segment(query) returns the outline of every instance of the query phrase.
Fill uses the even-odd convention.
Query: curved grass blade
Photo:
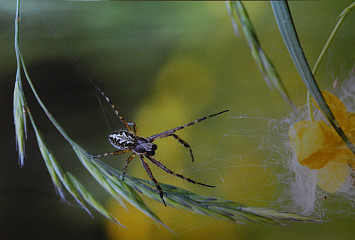
[[[164,198],[167,204],[172,207],[192,212],[209,216],[217,219],[240,223],[244,223],[251,222],[269,224],[284,224],[288,222],[319,222],[319,220],[310,218],[289,212],[283,212],[271,209],[259,208],[252,208],[239,203],[222,199],[206,196],[197,195],[191,192],[181,188],[167,184],[159,183],[164,192]],[[124,181],[130,186],[145,195],[157,201],[160,201],[159,192],[155,189],[155,185],[153,182],[140,179],[131,176],[127,176]],[[122,173],[116,169],[109,166],[101,161],[96,161],[96,164],[102,168],[103,170],[119,179]]]
[[[27,111],[31,121],[33,127],[36,134],[37,142],[43,158],[45,162],[55,187],[58,193],[64,201],[65,197],[62,185],[63,185],[76,201],[88,214],[92,216],[92,215],[85,205],[84,201],[89,204],[100,213],[108,219],[121,226],[126,227],[120,223],[94,198],[78,180],[72,175],[68,172],[65,172],[55,159],[53,154],[49,151],[45,144],[41,135],[28,108],[27,107]]]
[[[234,18],[233,13],[233,3],[230,1],[226,1],[226,6],[228,14],[230,17],[232,22],[233,28],[234,31],[237,36],[239,36],[238,26]],[[271,83],[268,81],[267,80],[267,84],[271,87],[269,84]]]
[[[63,190],[62,185],[62,183],[67,190],[81,207],[87,212],[91,215],[90,211],[89,211],[85,205],[83,200],[80,195],[76,190],[74,186],[65,173],[61,167],[62,166],[59,166],[54,157],[49,151],[44,142],[41,135],[38,131],[39,130],[35,130],[38,144],[40,150],[43,158],[45,162],[55,187],[57,191],[63,200],[65,199]]]
[[[344,9],[340,15],[337,17],[338,21],[327,41],[320,54],[312,70],[313,77],[314,76],[315,76],[317,72],[319,66],[331,44],[334,39],[337,32],[347,16],[355,7],[355,3],[354,1],[351,5]],[[307,91],[307,98],[308,114],[311,121],[315,120],[314,119],[313,112],[313,108],[310,93],[311,92]]]
[[[323,59],[325,54],[333,40],[334,40],[334,37],[338,31],[345,19],[348,15],[355,7],[355,2],[353,2],[353,3],[343,10],[341,14],[338,17],[338,21],[331,34],[328,39],[319,56],[312,70],[313,75],[315,76],[316,73],[320,64]]]
[[[126,227],[117,221],[114,216],[113,216],[98,202],[82,184],[71,174],[69,173],[67,173],[68,176],[71,181],[75,187],[81,194],[82,196],[88,204],[89,204],[95,209],[109,220],[125,228],[127,228]]]
[[[77,155],[80,160],[85,167],[102,187],[107,191],[117,200],[121,202],[124,207],[122,202],[121,197],[127,201],[145,214],[171,231],[159,218],[144,202],[131,186],[128,185],[115,175],[110,174],[106,169],[102,168],[100,164],[96,164],[101,160],[94,159],[90,154],[84,152],[80,149],[73,147],[73,148]]]
[[[284,84],[271,61],[262,48],[258,38],[254,27],[251,21],[247,11],[241,1],[227,1],[226,3],[228,12],[231,17],[233,27],[237,35],[238,35],[236,22],[233,17],[233,13],[232,8],[233,6],[241,23],[244,34],[251,51],[253,57],[258,66],[260,71],[262,74],[265,81],[271,89],[272,85],[279,93],[283,99],[291,108],[291,109],[296,110],[296,108],[291,99],[288,93]]]
[[[20,3],[18,0],[17,6],[15,22],[15,51],[17,64],[16,77],[13,100],[13,109],[14,121],[16,136],[16,146],[19,153],[19,163],[21,167],[24,165],[25,151],[25,141],[27,136],[26,119],[26,114],[25,109],[26,103],[24,95],[23,95],[21,79],[21,66],[19,44],[19,36],[20,32],[19,28],[20,14]]]
[[[57,165],[53,155],[50,153],[45,144],[43,140],[41,135],[37,129],[35,129],[35,130],[38,146],[40,150],[43,159],[47,167],[47,169],[50,175],[57,193],[60,195],[61,199],[65,200],[64,191],[62,185],[62,181],[69,192],[82,207],[87,211],[88,211],[86,207],[85,206],[81,204],[80,198],[74,194],[72,190],[71,192],[72,187],[70,187],[64,179],[63,174],[61,174],[61,170]],[[32,124],[34,125],[34,121]]]
[[[21,167],[24,165],[25,151],[25,142],[27,137],[26,116],[25,105],[26,107],[26,102],[23,94],[20,77],[18,72],[15,83],[13,101],[13,107],[14,121],[16,137],[16,145],[19,155],[19,164]]]
[[[271,1],[272,8],[281,34],[291,57],[304,83],[322,112],[325,117],[331,125],[353,153],[355,156],[355,148],[354,146],[345,134],[326,103],[316,82],[310,68],[305,56],[297,35],[289,9],[287,2],[283,0],[284,1]]]

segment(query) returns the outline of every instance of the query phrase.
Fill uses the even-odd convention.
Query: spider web
[[[266,118],[261,117],[258,110],[243,116],[229,116],[229,118],[236,123],[235,130],[229,132],[221,137],[213,150],[209,153],[205,164],[209,165],[217,161],[219,166],[213,167],[213,170],[221,182],[226,181],[223,177],[222,169],[227,169],[240,168],[245,169],[249,167],[261,167],[264,171],[276,176],[275,179],[268,183],[278,189],[271,197],[272,200],[264,200],[262,194],[256,194],[254,198],[244,199],[246,204],[251,200],[257,200],[258,203],[265,201],[271,207],[288,211],[292,211],[321,218],[330,213],[337,213],[343,216],[354,214],[355,200],[355,193],[353,185],[353,174],[350,170],[349,175],[341,188],[335,193],[328,193],[317,187],[317,180],[316,171],[313,171],[304,166],[300,165],[289,143],[288,133],[291,126],[295,123],[301,121],[308,120],[308,111],[307,106],[302,106],[298,110],[280,119]],[[228,138],[237,138],[252,139],[256,147],[243,155],[235,155],[231,157],[225,156],[217,157],[213,154],[218,147],[223,146],[223,141]],[[354,112],[355,108],[355,77],[353,71],[348,78],[331,90],[336,96],[340,96],[340,100],[345,104],[349,112]],[[238,184],[230,183],[235,185],[240,184],[247,184],[250,179],[258,175],[250,175],[248,176],[238,176]],[[246,164],[248,157],[259,154],[263,157],[258,158],[256,165],[250,165]],[[319,111],[315,108],[314,112],[316,120],[321,119],[326,121]],[[193,167],[184,170],[184,172],[194,172]],[[252,126],[247,129],[246,125]],[[220,164],[225,161],[226,165]],[[349,210],[344,212],[344,208]],[[232,158],[237,160],[228,160]]]

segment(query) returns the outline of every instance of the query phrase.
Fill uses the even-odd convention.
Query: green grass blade
[[[56,190],[62,199],[65,199],[62,184],[72,196],[83,209],[91,215],[90,211],[86,207],[83,200],[72,183],[68,178],[61,166],[59,165],[54,156],[48,149],[35,123],[31,113],[27,107],[27,111],[29,116],[36,135],[37,142],[43,159],[46,165],[53,182]]]
[[[68,172],[65,172],[50,152],[46,146],[40,133],[37,128],[32,116],[29,110],[26,110],[29,114],[31,122],[35,131],[37,140],[41,153],[54,184],[57,191],[60,195],[62,199],[65,199],[63,190],[62,185],[64,185],[67,190],[79,204],[79,205],[91,215],[90,211],[85,206],[84,200],[100,213],[108,219],[123,227],[125,227],[114,218],[86,189],[75,177]]]
[[[345,19],[348,15],[355,7],[355,3],[354,1],[351,5],[344,9],[340,15],[338,17],[338,21],[333,30],[327,41],[320,54],[312,70],[313,77],[314,76],[315,76],[317,72],[319,66],[331,44],[334,39],[336,34],[340,28]],[[311,92],[307,91],[307,98],[308,114],[311,121],[313,121],[314,120],[312,103],[310,93]]]
[[[323,59],[325,54],[333,40],[340,27],[348,15],[355,7],[355,2],[353,2],[353,3],[343,10],[343,12],[339,15],[338,20],[338,21],[331,34],[328,39],[319,56],[312,70],[313,75],[315,75],[321,62]]]
[[[20,24],[20,1],[18,0],[17,5],[15,21],[15,50],[17,65],[16,74],[16,78],[14,90],[13,103],[13,109],[14,121],[16,137],[16,143],[17,149],[19,153],[19,163],[21,167],[24,165],[25,151],[25,141],[27,136],[26,119],[25,109],[26,103],[22,89],[21,74],[21,65],[19,44]]]
[[[64,192],[62,186],[62,182],[64,182],[63,184],[65,185],[67,189],[70,189],[64,181],[62,181],[60,175],[58,175],[58,170],[54,163],[53,165],[54,160],[54,156],[50,153],[43,141],[41,134],[37,131],[36,132],[36,136],[38,144],[40,150],[48,171],[50,175],[57,193],[60,195],[61,199],[65,199]],[[76,201],[80,202],[80,199]]]
[[[284,224],[287,222],[318,222],[318,220],[313,219],[293,213],[283,212],[271,209],[257,208],[250,208],[242,204],[222,199],[206,196],[197,195],[191,192],[181,188],[167,184],[159,183],[164,192],[164,198],[168,206],[189,211],[196,214],[201,214],[222,220],[230,221],[238,223],[245,223],[250,222],[274,224]],[[144,180],[129,176],[126,176],[125,183],[145,195],[157,201],[161,202],[159,192],[155,189],[155,185],[153,182]],[[100,161],[95,162],[112,175],[116,176],[118,179],[121,175],[121,172]]]
[[[88,204],[89,204],[100,213],[105,217],[115,223],[125,228],[127,228],[119,222],[118,222],[116,218],[109,213],[90,193],[72,174],[68,173],[67,174],[68,176],[71,181],[75,187],[81,194],[82,196]]]
[[[25,143],[27,136],[26,117],[26,113],[25,109],[26,103],[21,86],[20,73],[17,73],[17,78],[15,82],[14,94],[13,99],[13,108],[14,120],[16,139],[16,144],[19,155],[19,164],[21,167],[24,165],[25,151]]]
[[[276,224],[284,223],[285,221],[294,222],[309,222],[320,223],[320,221],[315,219],[310,218],[293,213],[289,212],[276,211],[272,209],[255,208],[251,207],[244,207],[243,210],[244,212],[248,212],[253,216],[259,216],[261,220],[265,218],[266,217],[272,222]],[[264,222],[267,223],[269,222]]]
[[[83,152],[75,147],[73,148],[82,163],[91,174],[104,188],[109,193],[124,206],[121,198],[123,198],[145,214],[155,221],[159,223],[171,231],[159,218],[144,202],[140,197],[135,191],[135,186],[130,186],[120,180],[120,175],[114,175],[109,173],[111,172],[104,168],[99,164],[96,163],[102,161],[92,158],[92,156]]]
[[[91,162],[91,156],[85,152],[73,145],[73,149],[77,155],[82,164],[89,172],[102,187],[115,199],[123,206],[125,207],[120,194],[117,192],[112,187],[106,179],[103,172],[102,172],[95,167]]]
[[[121,181],[117,177],[110,175],[111,176],[106,176],[110,179],[108,180],[111,184],[111,186],[118,191],[121,191],[122,197],[132,205],[149,217],[155,221],[163,226],[171,232],[172,232],[172,230],[160,220],[160,218],[148,207],[140,196],[139,196],[134,188],[126,183]]]
[[[226,6],[229,17],[230,16],[234,31],[237,36],[239,36],[238,26],[234,18],[233,13],[233,5],[232,1],[226,1]],[[268,84],[269,86],[269,82],[267,82]]]
[[[227,1],[227,10],[232,20],[233,26],[235,31],[237,31],[236,23],[233,17],[232,5],[236,13],[241,22],[242,28],[253,57],[258,66],[260,71],[262,74],[264,79],[269,86],[270,87],[274,87],[279,93],[283,99],[291,108],[291,109],[295,110],[296,108],[291,99],[288,93],[284,84],[274,66],[271,61],[262,48],[257,35],[254,27],[251,21],[246,9],[241,1]],[[238,34],[238,32],[235,33]]]
[[[355,155],[355,147],[348,138],[340,127],[329,107],[326,103],[316,82],[310,68],[305,56],[297,35],[293,22],[289,9],[288,5],[286,1],[271,1],[272,8],[274,12],[275,18],[284,41],[286,46],[293,61],[304,83],[324,115],[328,121],[347,145]]]
[[[52,123],[63,136],[69,143],[73,145],[77,145],[68,135],[61,126],[56,120],[53,116],[48,110],[40,98],[32,82],[26,67],[25,63],[21,54],[20,52],[20,57],[22,65],[26,78],[26,79],[30,86],[33,93],[34,94],[37,101],[40,105],[43,110],[49,119]]]

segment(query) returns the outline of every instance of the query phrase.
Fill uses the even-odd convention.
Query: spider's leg
[[[182,139],[175,134],[170,135],[173,136],[177,141],[178,139],[178,142],[186,148],[189,149],[192,160],[193,163],[194,161],[194,159],[191,147],[190,146],[187,142]]]
[[[123,174],[122,177],[122,181],[124,181],[124,179],[127,169],[128,165],[134,157],[135,157],[136,153],[133,153],[126,161],[124,168]]]
[[[183,176],[183,175],[176,173],[167,168],[167,167],[157,160],[151,156],[150,156],[146,154],[145,156],[152,162],[159,167],[165,171],[170,174],[181,178],[187,181],[192,183],[197,184],[208,187],[215,187],[215,186],[204,184],[191,179]]]
[[[131,151],[131,149],[125,149],[123,150],[116,151],[114,152],[110,152],[98,155],[95,155],[92,157],[96,158],[100,158],[104,157],[117,155],[125,153],[129,151]]]
[[[159,192],[160,197],[165,206],[166,206],[166,204],[163,198],[163,192],[159,184],[155,178],[154,177],[148,165],[144,159],[144,156],[143,155],[139,155],[142,164],[150,178],[155,184],[157,189]]]
[[[149,142],[152,142],[158,139],[170,136],[175,132],[179,130],[184,129],[184,128],[195,124],[212,117],[216,116],[225,112],[230,111],[228,110],[224,110],[224,111],[200,118],[196,120],[181,126],[177,127],[173,129],[168,130],[164,132],[156,134],[147,138]]]
[[[132,122],[133,123],[126,123],[130,126],[133,126],[133,130],[135,135],[138,135],[138,132],[136,124]]]
[[[96,86],[94,85],[97,90],[98,91],[99,91],[109,104],[123,124],[124,124],[128,131],[133,132],[132,130],[124,119],[122,115],[120,114],[115,106],[111,100],[103,93],[101,89],[100,89]]]

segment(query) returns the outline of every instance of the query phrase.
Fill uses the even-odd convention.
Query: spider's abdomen
[[[109,140],[113,146],[119,149],[120,150],[129,149],[127,148],[132,148],[136,145],[137,141],[136,136],[132,133],[128,131],[122,130],[121,130],[117,132],[113,132],[113,133],[109,135]]]

